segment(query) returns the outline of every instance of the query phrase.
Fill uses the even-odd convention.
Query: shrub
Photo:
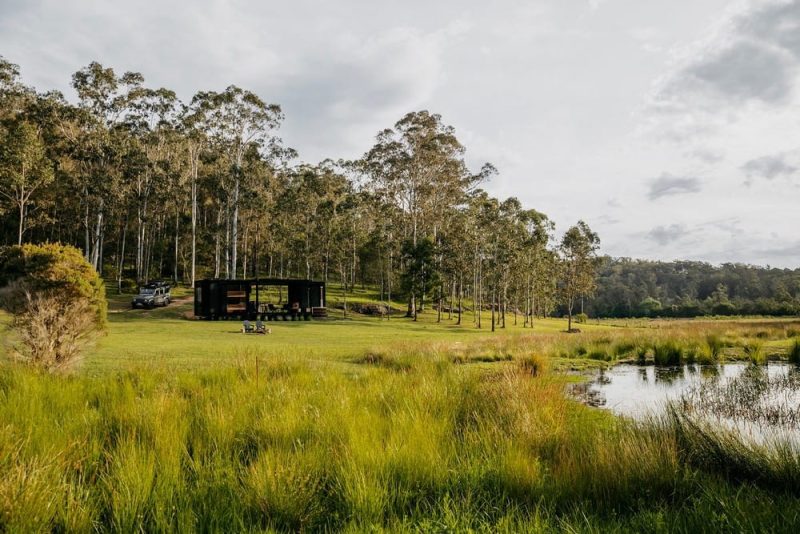
[[[86,302],[80,300],[73,303],[67,302],[63,299],[45,294],[33,295],[26,293],[27,304],[22,312],[15,315],[12,325],[19,339],[13,348],[17,358],[22,361],[49,371],[62,370],[74,363],[95,332],[95,314]]]
[[[5,286],[0,294],[0,305],[14,316],[12,326],[16,334],[11,354],[21,361],[51,371],[64,369],[74,362],[95,333],[105,327],[107,306],[102,280],[76,248],[58,244],[26,245],[0,249],[0,284]]]
[[[588,315],[584,313],[579,313],[575,315],[575,322],[582,324],[583,324],[587,323],[588,319]]]
[[[107,304],[103,282],[99,275],[85,259],[80,251],[74,247],[55,243],[47,243],[39,245],[29,244],[0,248],[0,287],[5,287],[1,305],[12,314],[21,313],[28,305],[27,292],[32,295],[47,294],[68,302],[84,301],[95,314],[97,326],[104,327],[107,317]]]

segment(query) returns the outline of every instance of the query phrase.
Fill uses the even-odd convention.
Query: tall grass
[[[762,342],[758,340],[753,340],[746,343],[743,348],[744,353],[748,361],[754,364],[758,365],[766,363],[766,355],[765,355]]]
[[[669,366],[675,366],[680,365],[683,361],[683,351],[680,345],[675,341],[670,339],[662,342],[656,342],[653,347],[654,361],[656,365]]]
[[[657,422],[635,425],[577,404],[563,395],[569,377],[557,371],[629,360],[670,364],[743,356],[745,343],[787,342],[785,325],[757,322],[739,327],[707,321],[657,324],[642,328],[596,330],[569,337],[555,332],[472,338],[439,336],[423,345],[408,339],[392,345],[371,333],[376,349],[360,338],[355,351],[346,343],[327,353],[331,332],[310,355],[276,337],[248,338],[226,353],[227,367],[178,373],[155,362],[126,370],[106,371],[99,378],[83,375],[55,377],[12,366],[0,366],[0,532],[57,531],[437,531],[515,532],[526,531],[800,531],[793,483],[800,468],[791,454],[755,449],[743,453],[725,439],[694,432],[688,424]],[[204,325],[175,321],[162,329],[195,333]],[[359,326],[347,325],[339,336],[350,338]],[[191,361],[185,353],[175,353],[175,361]],[[758,479],[756,465],[772,474]]]
[[[0,531],[354,531],[438,531],[641,530],[656,519],[671,527],[694,530],[723,525],[714,513],[723,502],[729,526],[740,526],[753,517],[764,530],[795,528],[800,521],[783,494],[719,481],[720,467],[707,474],[686,458],[673,430],[659,426],[636,426],[579,405],[564,396],[565,377],[548,373],[549,359],[532,350],[510,362],[473,360],[491,346],[461,349],[464,360],[456,364],[448,346],[433,346],[429,352],[390,352],[335,367],[277,357],[260,361],[257,377],[253,353],[233,368],[179,375],[147,371],[123,372],[101,379],[78,376],[59,378],[14,367],[0,368]],[[499,354],[526,346],[493,346]]]
[[[800,339],[795,339],[789,349],[787,356],[790,363],[796,364],[800,364]]]

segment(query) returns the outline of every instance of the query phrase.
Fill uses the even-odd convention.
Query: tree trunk
[[[492,291],[491,315],[491,332],[495,332],[496,321],[495,318],[495,302],[497,295],[496,286],[497,285],[493,284]]]
[[[128,218],[127,212],[126,214],[122,230],[121,243],[121,249],[120,256],[118,264],[118,274],[117,278],[118,294],[122,293],[121,289],[123,276],[124,267],[125,251],[127,230]]]
[[[24,222],[25,202],[20,200],[19,205],[19,216],[18,239],[18,245],[22,245],[23,234],[24,230]]]
[[[458,310],[457,325],[461,325],[462,319],[462,309],[463,287],[463,273],[460,273],[459,276],[458,302]]]
[[[178,282],[178,275],[179,253],[179,210],[176,204],[175,223],[175,228],[174,251],[174,269],[173,276],[175,284],[179,283]]]
[[[441,323],[441,315],[442,315],[441,311],[443,299],[443,284],[440,283],[439,288],[438,301],[437,306],[438,304],[437,317],[437,323]]]
[[[191,171],[191,198],[191,234],[192,238],[191,249],[191,286],[195,288],[196,272],[196,240],[197,218],[197,175],[198,171],[197,164],[198,166],[197,159],[194,154],[190,154],[192,168]]]
[[[236,279],[237,267],[238,234],[239,201],[240,180],[238,175],[239,171],[239,166],[236,167],[237,176],[234,184],[233,199],[233,208],[231,224],[231,270],[232,278]]]

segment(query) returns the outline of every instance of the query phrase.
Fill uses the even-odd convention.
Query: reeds
[[[749,362],[756,365],[760,365],[766,363],[766,356],[763,349],[763,343],[759,340],[752,340],[745,343],[743,347],[743,351],[745,356]]]
[[[792,343],[789,349],[787,356],[789,362],[795,364],[795,365],[800,364],[800,339],[795,339]]]

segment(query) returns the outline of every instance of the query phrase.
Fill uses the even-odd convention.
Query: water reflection
[[[714,365],[708,365],[706,366],[699,366],[702,377],[706,379],[713,379],[719,377],[719,370],[718,366]]]
[[[589,405],[606,408],[618,414],[638,419],[663,413],[671,401],[676,401],[683,410],[713,423],[761,441],[780,435],[800,444],[800,370],[791,364],[771,363],[766,366],[756,366],[745,363],[729,363],[712,366],[688,365],[674,367],[620,365],[600,373],[594,380],[574,388],[573,393]]]

